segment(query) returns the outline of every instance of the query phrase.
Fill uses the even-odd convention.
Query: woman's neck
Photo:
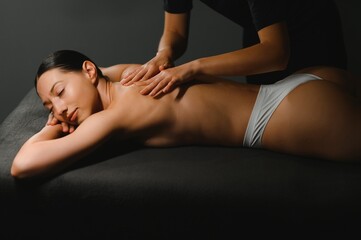
[[[111,95],[112,87],[112,82],[107,80],[103,78],[100,78],[98,81],[97,88],[98,90],[101,103],[102,106],[101,106],[103,110],[107,109],[110,105],[112,101],[112,93]]]

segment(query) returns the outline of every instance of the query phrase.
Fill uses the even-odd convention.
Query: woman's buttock
[[[321,80],[320,78],[314,75],[310,74],[293,74],[278,82],[274,84],[261,86],[251,115],[248,124],[243,143],[245,147],[263,147],[262,139],[265,129],[274,113],[284,99],[292,90],[296,88],[301,84],[314,80]]]
[[[311,81],[301,84],[289,93],[282,101],[274,112],[265,130],[262,140],[263,147],[274,150],[299,154],[314,155],[318,154],[322,156],[324,151],[333,147],[338,148],[341,142],[347,142],[346,140],[351,134],[355,125],[352,119],[355,119],[355,113],[359,112],[360,108],[356,106],[356,102],[354,98],[336,84],[325,80],[320,80],[316,81]]]

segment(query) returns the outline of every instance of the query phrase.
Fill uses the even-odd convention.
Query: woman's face
[[[87,71],[69,72],[55,68],[57,69],[52,69],[42,74],[38,80],[37,85],[37,91],[45,107],[51,111],[56,119],[62,122],[66,122],[72,125],[78,125],[91,115],[101,110],[101,103],[94,79]]]

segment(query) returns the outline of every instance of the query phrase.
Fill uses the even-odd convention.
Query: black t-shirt
[[[341,23],[338,10],[333,0],[200,0],[204,3],[217,12],[244,28],[244,47],[250,46],[259,42],[257,32],[263,28],[279,22],[286,22],[290,39],[291,55],[287,69],[284,71],[248,76],[248,81],[255,83],[271,83],[277,81],[294,72],[305,67],[319,65],[327,65],[342,68],[346,68],[347,64],[347,58],[343,38]],[[182,13],[192,10],[192,0],[164,0],[164,10],[171,13]]]

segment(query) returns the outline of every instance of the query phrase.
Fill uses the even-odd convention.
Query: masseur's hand
[[[153,77],[148,80],[137,82],[135,85],[146,86],[139,92],[144,95],[149,95],[155,97],[162,93],[168,93],[172,91],[175,87],[186,82],[193,80],[195,76],[195,72],[189,63],[174,67],[163,70],[159,73]]]
[[[74,132],[75,128],[76,127],[65,122],[60,122],[58,119],[57,120],[51,112],[48,117],[48,121],[47,121],[46,125],[49,125],[54,126],[60,123],[62,127],[62,131],[65,133],[70,133]]]
[[[158,52],[156,56],[152,59],[143,65],[128,73],[120,82],[121,84],[126,85],[131,85],[136,82],[141,81],[147,80],[152,77],[159,73],[159,72],[163,70],[174,66],[174,65],[171,59],[164,54],[160,52]]]

